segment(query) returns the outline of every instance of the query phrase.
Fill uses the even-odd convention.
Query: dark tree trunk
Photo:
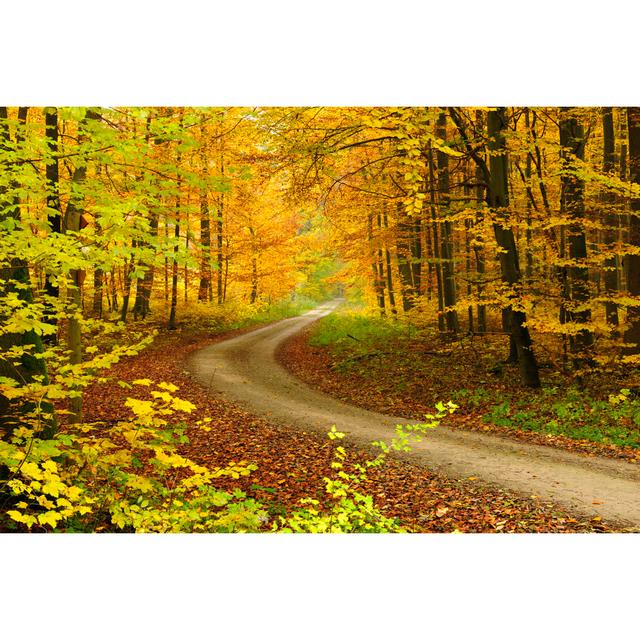
[[[443,291],[447,330],[455,335],[461,331],[457,312],[454,308],[457,303],[453,239],[453,223],[445,219],[449,214],[449,193],[450,189],[449,178],[449,156],[438,150],[437,155],[439,202],[439,209],[441,218],[445,218],[440,224],[442,269]],[[437,122],[436,135],[446,142],[446,114],[442,111]]]
[[[526,230],[525,234],[526,244],[525,256],[526,260],[525,275],[529,283],[533,276],[533,256],[532,217],[532,203],[530,199],[526,200]],[[531,192],[532,159],[531,154],[527,152],[525,168],[526,191]],[[525,110],[525,124],[527,132],[527,141],[529,144],[530,128],[530,113],[528,107]]]
[[[483,246],[484,242],[481,234],[477,233],[475,237],[474,248],[475,261],[478,280],[477,293],[479,299],[482,299],[484,284],[483,285],[486,270]],[[483,175],[480,167],[476,165],[475,178],[477,184],[476,189],[476,198],[479,204],[484,201]],[[486,306],[479,303],[477,309],[478,330],[481,334],[487,331],[486,316]],[[476,111],[476,126],[481,132],[484,128],[482,111]],[[483,223],[483,214],[481,210],[476,215],[475,224],[477,228]]]
[[[592,312],[587,307],[590,298],[588,272],[586,264],[587,254],[586,239],[584,229],[584,181],[574,173],[576,159],[580,161],[584,159],[585,143],[584,128],[570,108],[562,108],[560,120],[560,142],[562,149],[562,165],[565,170],[561,179],[561,212],[569,218],[569,223],[566,227],[566,235],[569,257],[573,265],[566,270],[567,276],[563,304],[566,320],[582,325],[590,322]],[[570,336],[570,347],[575,356],[575,363],[578,367],[590,360],[588,350],[593,344],[593,334],[588,328],[581,328],[578,333]]]
[[[640,184],[640,107],[628,107],[627,113],[629,144],[629,160],[628,164],[630,181],[636,184]],[[628,328],[624,336],[625,343],[628,351],[635,354],[640,353],[640,306],[628,306],[627,311],[627,318]],[[630,297],[640,298],[640,254],[628,254],[625,259],[627,274],[627,286]],[[631,210],[628,228],[630,245],[640,249],[640,198],[631,198]]]
[[[58,112],[56,107],[46,107],[45,111],[45,134],[48,156],[45,168],[46,185],[47,195],[46,199],[47,213],[47,219],[50,229],[49,234],[60,234],[62,230],[62,215],[59,194],[59,165],[58,161],[59,145]],[[46,294],[56,300],[59,296],[59,288],[50,274],[47,274],[44,289]],[[57,319],[53,301],[52,301],[47,307],[46,318],[48,323],[57,325]],[[54,333],[45,337],[45,342],[52,344],[57,343],[57,335]]]
[[[146,264],[141,258],[137,263],[143,272],[142,278],[136,278],[136,295],[133,309],[134,317],[137,320],[139,316],[143,319],[149,314],[151,292],[154,278],[154,269],[153,260]],[[158,213],[157,208],[154,204],[149,213],[149,235],[153,240],[151,241],[144,239],[140,241],[138,246],[143,246],[149,248],[157,243],[158,231]],[[152,118],[150,114],[146,121],[145,141],[149,152],[151,149],[152,141],[150,131]]]
[[[442,265],[439,227],[437,219],[435,174],[434,165],[433,152],[430,144],[428,150],[428,158],[430,202],[432,232],[433,242],[433,253],[435,265],[438,303],[438,328],[440,333],[444,333],[445,329],[443,273]]]
[[[226,292],[229,262],[229,251],[224,258],[224,277],[223,274],[223,252],[224,230],[224,218],[225,202],[224,193],[220,193],[218,203],[218,207],[216,219],[216,235],[217,257],[217,298],[218,304],[222,304],[226,298]],[[220,174],[223,179],[225,174],[224,137],[220,137],[221,144],[220,155]]]
[[[92,310],[94,315],[98,318],[102,318],[103,312],[103,272],[96,266],[94,270],[93,287],[93,301]]]
[[[367,232],[371,256],[371,265],[373,273],[373,285],[377,300],[379,310],[381,315],[385,316],[384,282],[380,275],[378,267],[379,263],[374,246],[373,231],[373,214],[369,214],[367,221]]]
[[[603,133],[603,173],[612,175],[615,170],[615,141],[613,115],[613,109],[605,106],[602,111]],[[605,229],[603,235],[603,242],[607,251],[612,251],[618,235],[619,216],[613,210],[616,198],[611,192],[605,191],[602,201],[605,208],[604,217]],[[608,298],[615,297],[618,293],[620,288],[619,281],[618,264],[615,256],[605,258],[604,264],[604,280],[605,294]],[[606,320],[608,324],[615,327],[619,325],[618,306],[614,301],[608,299],[605,303]]]
[[[495,239],[500,249],[500,259],[502,279],[508,289],[508,296],[514,300],[518,297],[521,283],[521,275],[515,239],[509,219],[508,209],[507,154],[504,133],[507,126],[507,113],[505,108],[499,108],[488,113],[489,149],[490,153],[488,177],[487,202],[495,217],[494,228]],[[513,309],[513,302],[506,307],[506,312],[509,318],[509,328],[511,335],[511,342],[517,353],[522,382],[527,386],[540,387],[538,367],[533,350],[530,336],[526,323],[526,315],[524,311]]]
[[[123,293],[123,298],[120,319],[122,322],[126,322],[130,298],[131,290],[132,273],[134,269],[134,255],[132,254],[128,262],[125,260],[123,268],[124,272]],[[132,249],[135,250],[136,245],[136,241],[132,240]]]
[[[392,315],[397,316],[397,311],[393,286],[392,267],[391,255],[387,246],[385,244],[385,252],[386,274],[387,286],[389,301],[389,305]],[[383,215],[382,217],[385,230],[388,230],[388,220],[386,202],[383,206]]]
[[[67,329],[67,344],[70,354],[70,364],[80,364],[82,360],[82,327],[78,317],[82,312],[81,285],[81,272],[74,268],[69,274],[67,285],[67,310],[69,314]],[[63,231],[77,233],[81,228],[81,222],[84,206],[84,197],[80,191],[80,188],[86,180],[87,172],[87,164],[86,159],[75,168],[72,180],[73,185],[72,194],[69,200],[65,214]],[[69,399],[70,421],[76,423],[82,422],[83,402],[81,393]],[[99,116],[94,110],[88,110],[85,119],[79,124],[79,140],[82,145],[86,140],[86,119],[98,120]],[[80,392],[79,387],[73,390]]]
[[[222,207],[223,201],[221,195],[221,205],[216,221],[217,265],[217,300],[218,304],[222,304],[225,300],[226,282],[226,273],[228,270],[228,257],[225,261],[225,271],[224,282],[223,278],[223,212]]]
[[[400,275],[403,309],[406,313],[414,307],[417,298],[421,293],[421,263],[422,259],[421,232],[421,221],[419,217],[411,218],[403,211],[402,203],[398,202],[396,207],[398,220],[397,224],[398,228],[396,245],[399,275]]]
[[[170,313],[167,328],[170,330],[174,330],[177,328],[176,321],[178,278],[178,264],[177,257],[180,234],[180,225],[179,220],[181,205],[181,199],[179,194],[176,198],[176,216],[174,230],[174,236],[175,240],[174,253],[172,264],[171,291]]]
[[[200,192],[200,241],[202,253],[200,267],[200,277],[198,299],[201,302],[211,301],[211,244],[210,221],[206,190],[203,188]]]
[[[249,230],[251,237],[251,251],[252,255],[251,260],[251,281],[250,304],[254,304],[256,302],[258,294],[258,280],[257,257],[257,253],[255,231],[254,227],[250,227]]]

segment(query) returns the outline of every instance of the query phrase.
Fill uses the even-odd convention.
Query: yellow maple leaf
[[[171,383],[163,382],[161,382],[156,385],[160,388],[170,392],[174,392],[178,390],[180,388],[175,385]]]

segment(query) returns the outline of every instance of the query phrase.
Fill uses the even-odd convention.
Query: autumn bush
[[[169,424],[168,418],[176,411],[189,413],[196,407],[172,394],[178,389],[169,383],[154,384],[145,379],[133,383],[150,387],[148,400],[129,398],[126,403],[131,417],[110,426],[95,424],[68,424],[51,438],[40,438],[34,429],[24,426],[13,429],[10,437],[0,442],[0,463],[4,470],[2,493],[4,526],[11,529],[11,522],[20,523],[30,530],[34,527],[60,531],[84,531],[117,530],[143,532],[216,531],[258,530],[266,513],[241,491],[226,492],[215,488],[215,479],[224,476],[239,478],[257,467],[239,462],[223,468],[208,469],[177,453],[178,446],[188,442],[185,424]]]
[[[326,499],[307,498],[291,513],[270,518],[265,507],[240,489],[223,490],[216,486],[216,480],[222,477],[237,479],[257,469],[256,462],[239,461],[223,467],[209,468],[198,464],[178,452],[180,446],[188,443],[187,424],[172,421],[175,412],[191,413],[195,405],[176,396],[177,387],[169,383],[140,379],[120,385],[130,388],[134,385],[148,389],[148,399],[128,398],[126,404],[130,417],[111,425],[78,423],[67,424],[51,437],[41,437],[39,411],[23,416],[21,425],[15,425],[0,442],[0,526],[5,530],[76,532],[114,531],[149,532],[397,532],[404,531],[397,521],[382,514],[376,506],[372,497],[362,490],[369,469],[382,465],[390,450],[406,450],[412,441],[437,424],[455,405],[438,405],[436,414],[428,416],[426,424],[397,427],[396,437],[390,443],[376,442],[383,452],[375,458],[351,465],[345,447],[335,445],[331,476],[324,478]],[[211,419],[204,418],[193,425],[205,431],[212,429]],[[345,436],[334,428],[328,433],[331,440],[339,440]]]

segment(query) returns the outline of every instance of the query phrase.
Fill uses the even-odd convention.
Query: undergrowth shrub
[[[254,464],[243,461],[211,469],[198,464],[177,452],[180,446],[188,443],[185,424],[171,424],[169,418],[177,411],[189,413],[196,407],[176,396],[177,386],[141,378],[132,384],[150,388],[148,400],[128,398],[126,404],[131,416],[111,426],[96,424],[70,424],[50,438],[41,438],[33,425],[16,427],[0,441],[0,525],[6,530],[73,532],[113,531],[148,532],[253,532],[269,529],[275,532],[399,532],[404,530],[397,521],[384,515],[361,487],[368,481],[368,471],[383,464],[390,450],[405,451],[456,407],[451,403],[438,405],[435,414],[426,416],[425,422],[417,425],[398,425],[392,443],[376,442],[381,452],[376,458],[350,465],[346,449],[338,444],[334,449],[331,475],[324,478],[325,500],[306,498],[291,513],[270,518],[264,506],[239,489],[222,490],[216,486],[216,480],[224,476],[236,479],[249,474],[257,468]],[[340,441],[345,435],[334,428],[328,434],[331,441]],[[208,418],[194,425],[204,430],[211,429]]]

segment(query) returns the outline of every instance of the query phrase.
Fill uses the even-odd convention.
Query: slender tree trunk
[[[483,285],[486,270],[484,253],[483,249],[484,241],[481,233],[477,232],[475,237],[474,246],[474,250],[476,269],[478,279],[477,294],[479,299],[482,299],[484,284]],[[476,184],[476,199],[478,203],[482,203],[484,199],[484,194],[485,190],[483,186],[484,178],[480,167],[476,166],[475,176]],[[487,331],[486,312],[486,305],[478,303],[477,309],[478,331],[483,334]],[[484,128],[483,115],[481,111],[476,111],[476,128],[482,131]],[[475,219],[475,226],[478,230],[483,223],[484,219],[483,213],[480,209],[476,214]]]
[[[530,282],[533,276],[533,245],[532,228],[532,204],[529,198],[526,202],[526,230],[525,235],[526,245],[525,256],[526,260],[525,275],[528,282]],[[525,172],[526,187],[529,192],[531,190],[532,160],[531,155],[528,151],[526,157]],[[525,108],[525,123],[527,134],[527,142],[530,143],[529,139],[530,135],[530,113],[528,108]]]
[[[189,256],[190,236],[189,207],[189,195],[187,195],[187,200],[185,210],[185,222],[184,226],[185,230],[185,255]],[[188,292],[189,274],[187,262],[185,260],[184,269],[184,298],[185,308],[188,303]]]
[[[629,147],[629,179],[635,184],[640,184],[640,107],[628,107],[627,112]],[[640,353],[640,306],[628,306],[627,311],[627,320],[628,328],[624,335],[627,351],[635,354]],[[625,259],[627,274],[627,286],[630,297],[640,298],[640,254],[628,254]],[[629,244],[636,248],[640,248],[640,199],[632,197],[630,201],[631,209],[628,228],[629,236]]]
[[[143,272],[142,278],[136,278],[136,295],[133,310],[135,320],[139,317],[145,318],[149,312],[150,298],[154,275],[154,267],[152,259],[146,264],[141,257],[138,261],[138,266]],[[144,239],[139,241],[138,246],[144,247],[148,249],[157,243],[158,231],[158,214],[157,207],[154,203],[149,212],[149,235],[153,240]],[[151,156],[153,144],[150,131],[151,127],[152,115],[147,116],[145,131],[145,141],[147,148],[147,152]]]
[[[165,305],[169,300],[169,261],[168,256],[165,256],[164,263],[164,297]],[[164,218],[164,223],[165,239],[168,240],[169,238],[169,228],[168,219],[166,214]]]
[[[490,151],[487,197],[487,203],[495,216],[494,229],[495,238],[500,250],[500,262],[503,282],[508,288],[508,294],[515,302],[521,282],[521,276],[515,239],[508,215],[507,153],[504,132],[507,127],[507,113],[505,108],[499,108],[488,113],[489,152]],[[526,315],[524,311],[514,309],[512,301],[506,308],[509,319],[509,327],[511,334],[511,340],[516,349],[522,382],[527,386],[540,387],[538,367],[533,350],[530,336],[526,323]]]
[[[562,175],[561,212],[571,220],[566,228],[568,254],[573,266],[567,268],[567,284],[563,305],[565,307],[567,320],[582,325],[590,322],[591,312],[587,306],[590,298],[589,289],[588,269],[586,265],[587,251],[584,227],[584,181],[571,170],[575,167],[575,160],[583,161],[585,148],[584,128],[570,108],[562,108],[560,120],[560,143],[562,148],[563,166],[568,171]],[[590,359],[587,350],[593,345],[593,334],[588,328],[581,328],[578,333],[570,336],[570,347],[575,356],[575,365],[580,366]]]
[[[180,222],[181,198],[179,194],[176,198],[176,216],[174,230],[174,236],[175,240],[174,253],[172,264],[171,293],[170,312],[167,329],[174,330],[177,328],[176,321],[176,317],[178,281],[178,264],[177,257],[180,234]]]
[[[438,302],[438,328],[440,333],[445,333],[444,297],[443,274],[440,242],[439,238],[440,236],[438,227],[435,188],[435,177],[433,153],[431,145],[429,142],[428,153],[429,183],[431,216],[433,243],[433,254],[435,262],[436,278]]]
[[[398,202],[396,206],[397,216],[397,226],[398,230],[396,244],[396,248],[403,306],[403,310],[407,312],[415,306],[416,300],[421,293],[421,276],[422,246],[421,242],[422,226],[420,216],[411,218],[403,210],[402,202]]]
[[[198,297],[199,302],[211,301],[211,247],[210,220],[206,189],[202,188],[200,191],[200,241],[202,253],[200,267],[200,279]]]
[[[257,259],[256,239],[254,227],[249,227],[249,230],[251,238],[251,281],[250,304],[254,304],[256,302],[258,293],[258,282]]]
[[[472,220],[467,218],[465,221],[465,264],[466,292],[467,298],[470,302],[473,293],[472,278],[472,256],[471,245],[473,230]],[[471,192],[469,184],[470,177],[468,161],[464,164],[464,185],[463,192],[466,200],[469,201]],[[474,324],[473,305],[469,302],[467,309],[468,329],[470,333],[474,333]]]
[[[80,319],[82,315],[81,286],[81,272],[74,268],[69,274],[67,285],[67,311],[68,315],[67,338],[71,364],[80,364],[82,360],[82,331]],[[76,233],[80,230],[84,198],[79,192],[86,178],[87,168],[86,159],[75,168],[72,179],[73,187],[64,218],[64,233],[72,232]],[[83,400],[80,388],[76,387],[71,389],[75,395],[69,399],[69,408],[71,413],[69,417],[70,422],[75,423],[82,422]],[[80,143],[84,142],[85,136],[82,130],[86,125],[86,119],[80,123]],[[97,119],[97,113],[88,110],[86,118]]]
[[[379,261],[376,256],[376,251],[374,246],[373,229],[373,214],[369,213],[367,221],[367,232],[371,256],[371,265],[373,273],[373,285],[377,300],[379,310],[381,315],[385,316],[384,282],[381,277],[378,269]]]
[[[393,287],[392,266],[391,255],[385,240],[385,252],[386,274],[387,286],[389,301],[389,305],[392,315],[396,316],[397,312],[394,289]],[[383,206],[383,217],[382,215],[384,229],[388,231],[388,219],[386,203],[384,203]]]
[[[125,260],[123,267],[124,272],[123,293],[123,297],[120,318],[121,322],[126,322],[128,311],[131,289],[132,273],[134,269],[134,263],[135,259],[132,250],[132,254],[128,262]],[[132,249],[135,250],[136,246],[136,241],[132,240]]]
[[[377,251],[377,267],[379,287],[379,293],[382,297],[381,315],[385,315],[385,297],[384,293],[385,289],[385,280],[383,254],[382,241],[380,237],[380,233],[382,228],[382,222],[381,215],[379,212],[376,217],[377,221],[378,236],[377,241],[378,248]]]
[[[439,202],[440,217],[445,219],[441,221],[440,230],[441,240],[442,273],[445,313],[447,330],[454,335],[460,333],[460,326],[457,312],[454,307],[457,303],[453,239],[453,223],[445,218],[449,215],[449,193],[450,189],[449,178],[449,164],[448,155],[438,150],[437,155]],[[446,142],[446,115],[443,111],[438,117],[436,135]]]
[[[150,300],[152,293],[153,284],[154,280],[155,268],[153,264],[148,264],[143,280],[143,285],[141,305],[141,315],[143,319],[150,313]],[[157,240],[159,224],[159,218],[157,210],[153,210],[151,213],[150,224],[150,230],[153,237]]]
[[[94,316],[101,319],[103,315],[103,271],[96,266],[94,270],[93,279],[93,302],[92,309]]]
[[[229,272],[230,252],[230,241],[228,235],[225,239],[226,251],[224,261],[225,268],[224,269],[224,279],[223,284],[222,303],[226,302],[227,289]]]
[[[46,201],[47,211],[47,219],[50,229],[49,234],[60,234],[62,229],[62,216],[59,193],[59,166],[58,162],[59,146],[58,111],[56,107],[46,107],[45,111],[45,134],[48,156],[45,168],[47,195]],[[57,300],[59,296],[59,288],[51,274],[47,274],[44,288],[46,295]],[[47,305],[46,319],[49,324],[57,325],[57,320],[55,308],[55,302]],[[54,333],[45,337],[44,341],[51,344],[56,344],[58,335]]]
[[[423,216],[423,225],[424,245],[425,249],[424,254],[426,266],[426,279],[425,294],[430,302],[433,294],[433,255],[432,250],[431,227],[425,216]],[[426,208],[422,209],[426,212]]]
[[[615,167],[615,141],[613,115],[613,109],[605,106],[602,110],[603,134],[603,173],[608,174],[613,174]],[[604,219],[605,229],[603,235],[603,241],[607,251],[612,251],[618,235],[619,217],[613,209],[615,202],[615,196],[606,190],[602,198],[604,210]],[[604,280],[605,294],[608,298],[615,297],[620,290],[618,269],[616,256],[606,257],[604,264]],[[612,326],[617,327],[619,323],[617,303],[608,299],[605,303],[605,311],[607,323]]]
[[[226,298],[226,292],[229,263],[229,256],[228,245],[226,255],[224,258],[225,269],[224,280],[223,277],[223,251],[224,229],[225,193],[220,193],[218,199],[218,207],[216,221],[217,268],[217,296],[218,304],[222,304]],[[225,158],[224,137],[220,137],[220,175],[224,180],[225,174]]]
[[[222,194],[220,197],[220,207],[217,215],[216,226],[217,263],[217,298],[218,304],[223,304],[225,296],[224,292],[226,288],[226,276],[224,283],[223,280],[223,207],[224,202]],[[226,261],[226,269],[228,272],[228,258]]]

